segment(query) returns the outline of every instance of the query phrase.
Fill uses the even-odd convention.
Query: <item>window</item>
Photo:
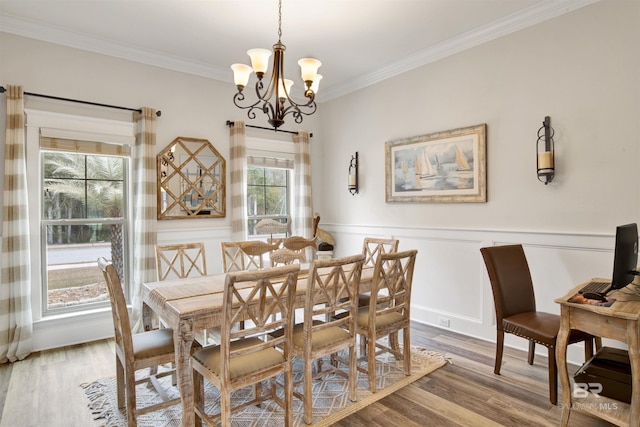
[[[102,256],[114,263],[123,283],[128,283],[127,232],[128,169],[129,163],[127,146],[88,141],[40,137],[42,171],[41,234],[44,264],[42,276],[42,313],[82,310],[109,304],[109,298],[102,274],[96,264],[97,258]]]
[[[295,146],[291,139],[282,140],[246,137],[247,187],[246,211],[248,216],[247,231],[247,238],[265,240],[271,237],[285,237],[291,230],[291,214],[293,210],[293,193]],[[255,229],[258,222],[264,219],[271,219],[287,225],[272,234],[260,233]]]
[[[272,219],[284,223],[289,223],[290,213],[290,178],[291,170],[287,169],[266,167],[249,165],[248,170],[247,186],[248,204],[247,208],[248,216],[248,234],[249,238],[260,235],[255,229],[256,224],[263,219]]]

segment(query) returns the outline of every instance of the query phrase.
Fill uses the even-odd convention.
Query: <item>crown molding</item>
[[[501,20],[475,29],[418,52],[388,65],[361,76],[331,86],[319,93],[317,99],[319,103],[336,98],[422,66],[439,60],[506,35],[537,24],[549,19],[568,13],[601,0],[548,0],[513,14]]]
[[[105,40],[67,31],[52,27],[39,24],[10,15],[0,14],[0,31],[78,49],[106,55],[144,64],[221,81],[233,82],[228,69],[180,57],[172,56],[161,52],[148,50],[111,42]]]
[[[336,98],[430,63],[517,31],[597,2],[601,0],[547,0],[499,20],[478,28],[423,50],[369,73],[329,86],[319,93],[317,99],[319,103]],[[55,28],[41,25],[10,15],[0,14],[0,31],[74,48],[106,55],[171,70],[226,82],[233,82],[228,69],[155,51],[145,50]]]

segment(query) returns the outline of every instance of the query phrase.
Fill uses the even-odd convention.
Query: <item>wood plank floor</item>
[[[337,427],[365,426],[369,427],[384,426],[422,427],[431,426],[558,426],[561,413],[558,407],[550,404],[548,397],[546,357],[537,355],[533,366],[526,364],[526,352],[505,348],[501,376],[493,375],[494,344],[430,326],[415,324],[412,329],[412,344],[447,354],[452,363],[337,423]],[[80,385],[102,377],[115,376],[115,358],[112,339],[35,353],[23,361],[0,365],[0,427],[41,427],[97,426],[87,407],[87,400]],[[572,413],[569,426],[609,426],[610,424],[583,414]]]

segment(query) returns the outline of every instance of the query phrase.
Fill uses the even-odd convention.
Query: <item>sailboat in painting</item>
[[[415,165],[416,163],[415,169],[416,177],[419,179],[432,177],[436,175],[436,172],[427,155],[426,150],[422,149],[421,156],[415,156]]]
[[[462,152],[456,144],[455,149],[456,159],[457,171],[467,171],[471,170],[471,168],[465,157]]]

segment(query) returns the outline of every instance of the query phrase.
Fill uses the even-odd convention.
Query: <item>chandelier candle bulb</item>
[[[319,93],[318,92],[320,81],[324,77],[320,74],[318,74],[317,73],[316,78],[313,82],[310,89],[315,94]]]
[[[261,48],[255,48],[247,51],[247,53],[251,59],[252,66],[253,70],[260,79],[268,69],[268,64],[269,58],[272,53],[270,50]]]
[[[247,65],[243,64],[233,64],[231,67],[234,73],[234,81],[237,87],[244,88],[248,83],[252,70],[253,72],[252,68]]]
[[[307,88],[311,87],[312,84],[315,80],[317,75],[318,69],[321,65],[321,63],[319,60],[312,58],[302,58],[297,62],[301,69],[301,76],[303,81],[307,84]]]

